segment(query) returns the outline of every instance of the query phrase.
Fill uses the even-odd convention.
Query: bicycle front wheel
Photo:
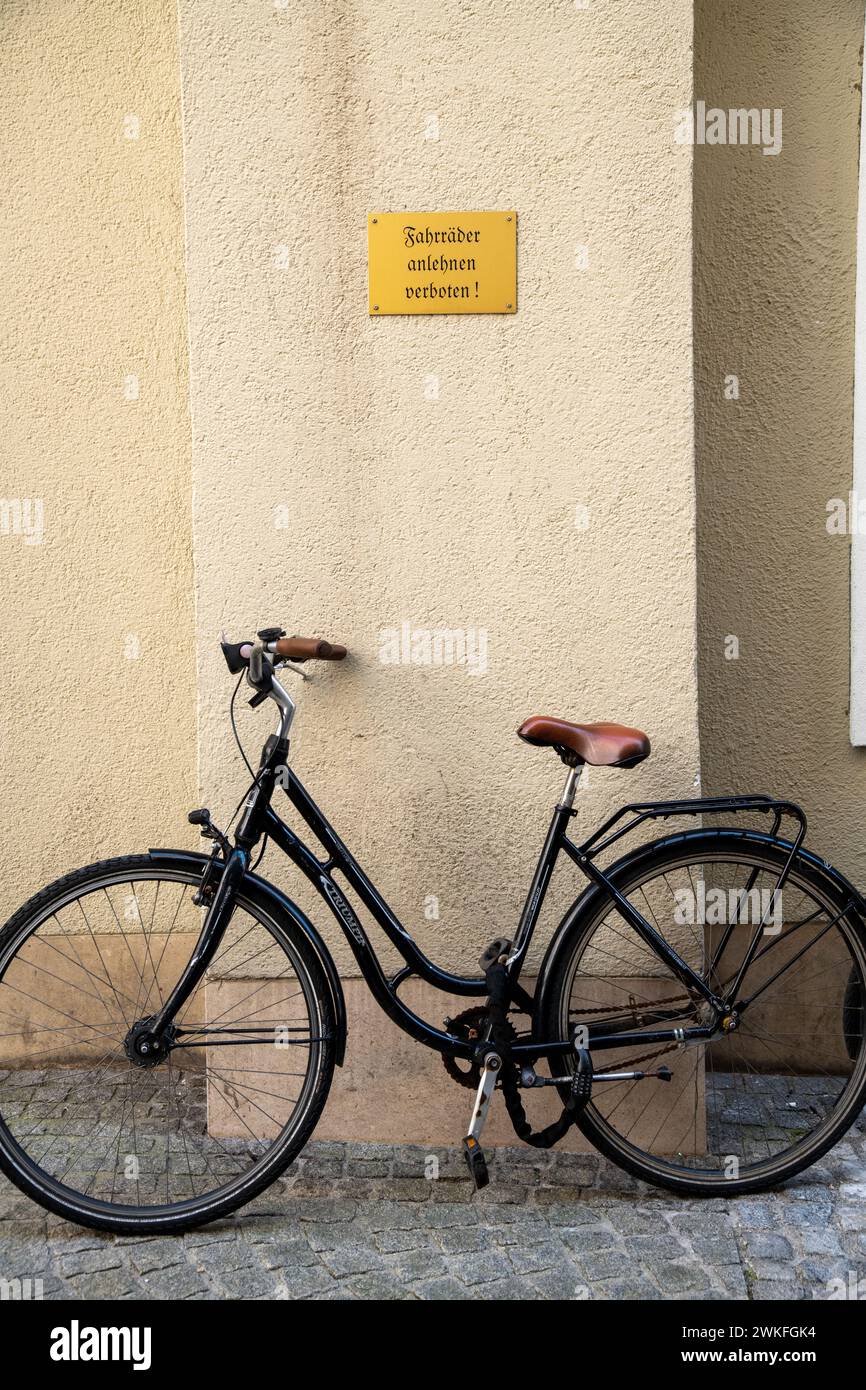
[[[201,869],[158,865],[145,855],[110,860],[81,869],[49,886],[21,908],[0,933],[0,1166],[9,1178],[42,1206],[81,1224],[118,1232],[155,1233],[181,1230],[224,1215],[256,1196],[282,1172],[309,1137],[325,1103],[333,1071],[335,1023],[331,995],[318,957],[303,930],[279,915],[252,883],[244,885],[217,955],[175,1020],[177,1032],[165,1054],[143,1058],[134,1045],[137,1030],[169,996],[199,935],[204,909],[192,901],[201,880]]]
[[[710,1007],[688,991],[606,900],[566,918],[547,997],[542,1036],[567,1038],[576,1025],[585,1029],[596,1074],[642,1072],[643,1077],[594,1082],[592,1100],[578,1123],[592,1143],[620,1166],[648,1182],[686,1193],[730,1195],[760,1190],[795,1175],[824,1154],[856,1120],[866,1100],[866,1046],[864,1040],[866,933],[850,903],[801,855],[781,890],[777,886],[791,847],[738,832],[697,832],[639,850],[611,875],[622,893],[719,996],[728,999],[739,1004],[733,1029],[703,1041],[688,1040],[688,1030],[711,1022]],[[652,1039],[655,1032],[682,1029],[685,1041]],[[741,970],[755,936],[758,945],[743,975]],[[633,1040],[615,1047],[613,1037],[627,1032]],[[554,1074],[569,1074],[564,1062]]]

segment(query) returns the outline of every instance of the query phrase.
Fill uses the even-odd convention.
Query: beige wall
[[[4,342],[2,386],[3,500],[14,503],[0,544],[3,602],[2,638],[3,870],[0,915],[5,918],[28,894],[61,872],[100,857],[184,838],[183,812],[195,799],[191,530],[178,57],[173,6],[167,1],[100,3],[96,0],[18,0],[0,11],[0,100],[6,193],[0,205]],[[41,545],[14,531],[15,503],[41,501],[44,530]],[[125,400],[124,378],[139,377],[139,399]],[[125,139],[126,117],[139,118],[139,139]]]
[[[7,390],[8,497],[44,500],[44,543],[0,537],[8,603],[4,631],[5,805],[16,810],[7,906],[65,867],[151,842],[194,843],[181,817],[196,800],[194,702],[198,692],[200,792],[223,821],[245,784],[225,718],[231,685],[215,643],[220,626],[245,636],[267,621],[347,641],[352,661],[319,671],[303,690],[295,751],[298,768],[427,951],[453,968],[474,970],[480,945],[514,925],[563,771],[553,755],[519,745],[513,731],[530,712],[631,721],[651,732],[654,757],[636,772],[594,772],[579,804],[584,821],[597,821],[625,796],[685,795],[698,776],[691,331],[691,150],[673,143],[673,113],[691,100],[691,5],[683,0],[576,9],[572,5],[335,3],[286,7],[180,0],[180,54],[172,6],[20,5],[4,10],[5,126],[16,168],[6,273],[17,371]],[[366,217],[369,209],[518,208],[520,309],[514,317],[370,319],[366,311]],[[413,1047],[412,1091],[434,1110],[405,1101],[383,1048],[388,1030],[350,984],[352,1042],[325,1133],[387,1137],[456,1136],[469,1095],[449,1088],[437,1057]],[[378,660],[381,630],[402,624],[487,631],[488,672],[384,665]],[[50,694],[39,687],[43,649],[59,628],[70,635]],[[269,720],[242,710],[244,739],[255,748]],[[566,870],[546,918],[551,925],[576,883]],[[192,421],[187,413],[185,289],[188,300]],[[58,737],[41,742],[59,697],[63,713]],[[424,997],[424,1012],[437,1021],[449,1001]],[[124,400],[124,377],[139,376],[139,400]],[[124,139],[126,115],[140,117],[139,139]],[[185,99],[182,174],[178,74]],[[183,266],[182,189],[186,199],[186,285]],[[325,920],[343,967],[352,962]],[[423,138],[435,112],[441,138]]]
[[[353,660],[321,671],[301,690],[296,765],[427,951],[455,968],[473,969],[481,943],[513,925],[562,773],[554,756],[519,745],[513,731],[529,712],[633,721],[650,731],[654,756],[633,773],[594,772],[578,803],[583,821],[597,821],[625,796],[688,795],[698,775],[693,424],[698,445],[701,756],[704,791],[779,789],[805,803],[816,844],[863,882],[864,756],[847,741],[848,545],[825,531],[826,501],[850,487],[854,243],[862,1],[697,0],[694,95],[716,105],[782,107],[783,153],[707,146],[693,153],[673,141],[674,113],[692,100],[692,5],[685,0],[623,0],[618,6],[357,0],[286,7],[180,0],[180,40],[174,5],[20,0],[0,13],[2,127],[13,186],[3,205],[2,290],[9,349],[3,379],[3,597],[4,912],[65,867],[158,841],[193,844],[182,814],[196,799],[195,699],[203,796],[223,819],[245,783],[225,721],[230,684],[215,642],[220,626],[245,636],[266,621],[347,641]],[[518,208],[520,297],[515,317],[369,319],[366,311],[366,214],[372,209]],[[446,1139],[456,1134],[469,1097],[447,1087],[437,1058],[401,1042],[399,1087],[385,1061],[392,1032],[353,983],[351,1050],[322,1133]],[[402,624],[487,631],[488,672],[381,665],[380,631]],[[41,544],[9,529],[23,502],[43,505]],[[183,190],[186,194],[192,425],[188,413]],[[692,198],[694,193],[696,423],[692,397]],[[244,739],[255,748],[267,720],[243,711]],[[449,1005],[419,988],[412,996],[435,1021]],[[723,377],[740,376],[740,401],[724,401]],[[546,918],[550,925],[573,880],[566,873]],[[724,661],[725,636],[739,637],[740,659]]]
[[[765,0],[759,8],[743,0],[697,0],[695,94],[710,105],[783,108],[783,149],[776,158],[755,149],[705,146],[695,157],[695,301],[701,741],[705,791],[775,791],[801,800],[810,821],[810,843],[862,883],[866,877],[866,752],[850,747],[848,734],[849,552],[847,539],[826,533],[827,500],[847,497],[851,482],[854,267],[863,17],[863,0],[831,0],[819,6],[800,0]],[[722,387],[727,373],[740,375],[740,401],[725,401]],[[724,659],[725,636],[740,638],[739,660]]]
[[[297,769],[426,950],[453,966],[474,969],[481,943],[513,927],[562,777],[556,757],[518,743],[514,729],[531,712],[631,721],[651,732],[654,757],[635,773],[594,772],[580,812],[595,819],[626,795],[687,794],[697,774],[690,282],[691,150],[673,143],[673,113],[691,99],[691,3],[633,0],[614,7],[494,3],[384,4],[375,0],[277,7],[180,0],[187,201],[201,767],[204,798],[212,807],[233,805],[242,783],[224,721],[230,686],[215,640],[221,625],[244,637],[266,622],[347,642],[352,661],[319,671],[303,690],[294,753]],[[366,220],[368,211],[514,207],[519,211],[519,312],[514,316],[369,319],[366,290]],[[379,632],[402,623],[488,631],[488,673],[379,663]],[[244,720],[246,742],[256,748],[268,722],[259,714]],[[440,120],[440,140],[424,140],[430,113]],[[424,919],[426,897],[439,899],[439,921]],[[574,526],[579,504],[592,514],[588,531]],[[575,269],[579,245],[589,245],[589,269]]]

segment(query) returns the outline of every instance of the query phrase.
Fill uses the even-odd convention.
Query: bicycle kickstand
[[[500,1056],[495,1052],[490,1051],[485,1057],[468,1133],[463,1141],[464,1154],[476,1191],[489,1185],[489,1175],[486,1161],[479,1141],[487,1116],[491,1100],[502,1063]]]

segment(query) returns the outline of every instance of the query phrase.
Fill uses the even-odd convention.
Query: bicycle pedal
[[[476,1139],[470,1135],[463,1139],[464,1156],[476,1190],[480,1190],[489,1184],[489,1173],[485,1157],[482,1148]]]
[[[590,1101],[592,1092],[593,1070],[590,1054],[586,1049],[580,1048],[577,1052],[577,1064],[571,1081],[571,1100],[573,1109],[583,1109]]]

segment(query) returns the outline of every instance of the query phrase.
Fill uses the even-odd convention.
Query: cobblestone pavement
[[[777,1192],[750,1198],[690,1201],[641,1186],[598,1157],[507,1148],[491,1156],[491,1187],[473,1195],[458,1151],[366,1144],[312,1143],[280,1182],[235,1217],[179,1237],[119,1238],[80,1229],[42,1212],[3,1179],[0,1188],[0,1280],[41,1280],[45,1299],[310,1299],[753,1299],[850,1297],[866,1293],[866,1122],[861,1124],[823,1161]]]

